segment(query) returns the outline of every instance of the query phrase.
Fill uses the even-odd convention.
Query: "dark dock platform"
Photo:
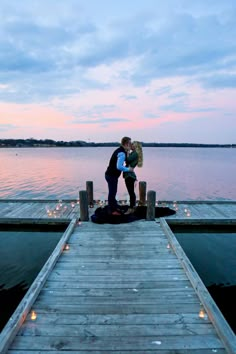
[[[61,209],[57,210],[57,201],[7,201],[0,201],[0,222],[68,222],[69,226],[58,245],[6,326],[0,335],[0,352],[12,354],[67,353],[139,354],[154,353],[166,354],[187,353],[199,354],[218,353],[236,353],[236,341],[235,336],[206,289],[170,230],[167,221],[176,222],[197,223],[205,219],[211,222],[236,223],[236,202],[197,202],[162,202],[161,204],[178,210],[175,215],[151,221],[141,220],[126,224],[95,224],[91,222],[78,222],[79,214],[79,206],[73,201],[62,201]],[[32,310],[36,313],[37,319],[31,320]]]

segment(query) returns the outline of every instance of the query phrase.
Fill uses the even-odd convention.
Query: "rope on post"
[[[139,184],[139,205],[145,205],[146,203],[146,185],[147,185],[145,181],[140,181]]]
[[[93,182],[91,181],[86,181],[86,187],[88,199],[88,203],[89,207],[93,207],[94,203],[93,190]]]
[[[83,191],[79,191],[80,207],[80,220],[83,221],[88,221],[89,219],[88,202],[88,195],[86,190],[81,190]]]
[[[155,212],[156,196],[156,192],[151,190],[147,192],[147,209],[146,220],[151,221],[155,220]]]

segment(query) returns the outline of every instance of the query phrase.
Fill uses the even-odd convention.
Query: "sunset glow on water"
[[[94,199],[107,199],[107,186],[104,175],[110,156],[115,147],[101,147],[93,148],[87,147],[83,148],[18,148],[0,149],[0,198],[35,199],[47,199],[78,198],[79,190],[86,189],[86,181],[94,181]],[[223,199],[236,200],[236,188],[234,180],[236,173],[236,150],[228,148],[144,148],[144,164],[142,168],[136,168],[138,181],[146,181],[148,190],[156,190],[157,200],[219,200]],[[127,199],[127,193],[122,175],[119,180],[119,185],[117,197],[121,199]],[[135,191],[138,193],[138,183]]]

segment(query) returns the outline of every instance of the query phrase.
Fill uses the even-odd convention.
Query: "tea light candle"
[[[200,309],[199,314],[200,319],[201,318],[205,318],[205,313],[204,309]]]
[[[35,321],[33,320],[36,320],[37,316],[37,315],[35,311],[32,311],[31,314],[31,318],[30,316],[31,320]]]

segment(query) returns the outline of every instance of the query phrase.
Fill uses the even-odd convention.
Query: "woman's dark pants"
[[[134,208],[136,204],[136,195],[134,191],[135,181],[135,179],[131,177],[127,177],[126,179],[125,177],[125,183],[129,194],[130,200],[130,208]]]

